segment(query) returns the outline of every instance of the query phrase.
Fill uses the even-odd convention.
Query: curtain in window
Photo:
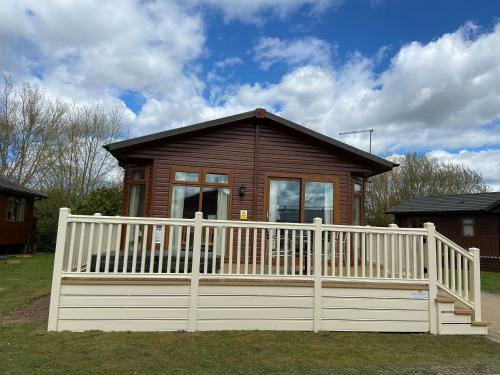
[[[185,187],[179,186],[174,186],[172,192],[173,196],[172,197],[171,218],[183,218],[184,209],[184,205],[186,193],[186,191]]]
[[[324,223],[327,224],[333,224],[333,197],[334,199],[333,184],[331,183],[326,183],[321,185],[323,185],[323,191],[324,199],[323,197],[324,207],[323,206],[324,213]]]
[[[269,202],[269,216],[268,221],[273,222],[275,222],[279,219],[278,214],[279,207],[278,202],[278,193],[279,183],[278,181],[270,180]]]
[[[227,220],[228,218],[229,203],[230,195],[230,190],[227,188],[218,188],[217,203],[217,212],[216,216],[217,220]],[[215,229],[217,232],[217,241],[215,245],[216,253],[220,256],[223,252],[225,255],[225,243],[224,238],[226,238],[226,228],[220,228],[216,227]]]
[[[217,212],[216,216],[217,220],[226,220],[228,219],[229,197],[230,194],[229,189],[225,188],[219,188],[218,190],[217,201]]]
[[[144,185],[137,184],[131,186],[129,201],[129,210],[128,215],[134,217],[139,217],[144,215],[144,198],[145,200],[144,194],[145,190],[144,189]]]
[[[25,199],[21,199],[19,205],[19,215],[18,220],[19,222],[23,222],[24,221],[25,211]]]

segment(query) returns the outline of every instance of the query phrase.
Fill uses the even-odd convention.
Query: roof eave
[[[167,137],[171,137],[205,129],[241,120],[252,118],[267,118],[300,132],[322,141],[330,145],[352,153],[377,165],[382,167],[380,172],[376,172],[367,177],[388,171],[399,165],[390,161],[364,151],[334,139],[303,126],[281,117],[268,112],[262,109],[257,109],[252,111],[200,123],[153,134],[127,140],[112,143],[102,146],[120,161],[116,151],[139,145],[148,142],[158,141]]]
[[[29,192],[11,188],[1,187],[0,192],[4,192],[18,195],[27,197],[31,197],[35,199],[46,199],[47,195],[42,193],[34,192]]]

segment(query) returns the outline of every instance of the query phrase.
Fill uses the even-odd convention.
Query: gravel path
[[[482,304],[482,320],[490,323],[488,330],[489,336],[499,342],[500,342],[500,295],[488,293],[483,292],[481,300]]]

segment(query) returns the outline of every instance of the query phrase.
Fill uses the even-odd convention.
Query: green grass
[[[485,271],[481,272],[481,287],[482,291],[498,294],[500,294],[500,272],[483,272]]]
[[[289,373],[293,374],[366,373],[495,373],[500,369],[500,345],[482,337],[447,336],[434,336],[427,334],[389,334],[363,333],[257,332],[162,333],[104,333],[95,331],[83,333],[46,333],[46,324],[21,321],[14,321],[3,318],[0,322],[0,374],[24,374],[28,373],[51,374],[117,373],[146,374],[158,373],[181,374],[246,374]],[[0,263],[0,279],[3,289],[0,300],[4,312],[10,311],[47,292],[50,286],[52,259],[51,255],[38,255],[32,258],[20,258],[20,263]]]
[[[0,327],[0,373],[30,373],[37,369],[37,373],[114,373],[222,374],[290,373],[294,374],[365,373],[477,373],[491,373],[500,368],[500,345],[481,337],[437,337],[426,334],[321,333],[293,332],[217,332],[190,334],[178,333],[45,333],[45,327],[29,324],[8,323]]]
[[[49,293],[52,275],[53,258],[53,254],[42,253],[29,257],[12,257],[0,259],[0,316],[12,311],[14,309],[30,302],[34,299]]]

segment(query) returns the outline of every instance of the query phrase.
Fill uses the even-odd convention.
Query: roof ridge
[[[410,213],[415,214],[431,213],[470,212],[488,212],[500,204],[500,192],[484,192],[482,193],[474,193],[454,194],[416,197],[386,210],[386,213]]]
[[[166,138],[184,134],[225,124],[254,117],[259,119],[266,118],[287,127],[345,151],[353,153],[362,158],[367,159],[371,162],[390,169],[398,165],[391,161],[382,158],[376,155],[368,153],[304,126],[298,124],[269,112],[262,108],[257,108],[255,110],[221,118],[180,127],[143,136],[133,138],[104,145],[104,148],[113,154],[113,151],[124,148],[138,145],[144,143],[156,141]]]

